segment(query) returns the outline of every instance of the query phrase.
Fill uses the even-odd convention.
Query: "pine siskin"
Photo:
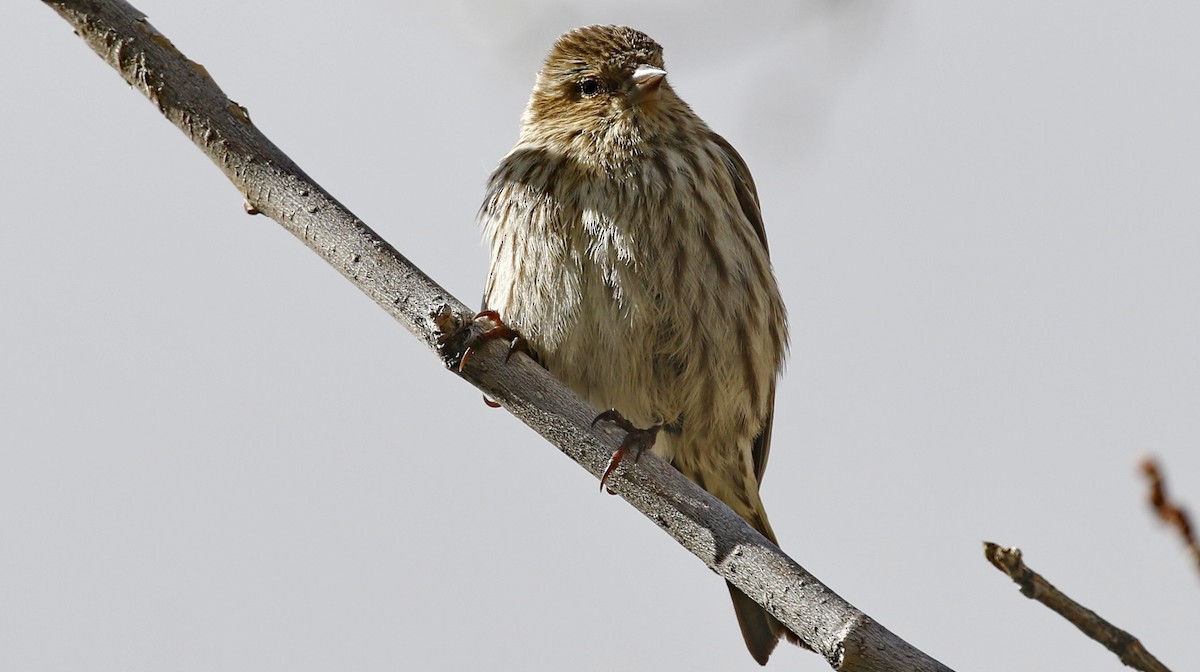
[[[787,346],[786,314],[771,267],[756,188],[746,164],[727,141],[712,131],[674,91],[666,78],[661,47],[642,32],[619,26],[589,26],[566,33],[555,42],[541,69],[523,118],[519,141],[491,176],[479,218],[492,253],[484,304],[520,332],[547,369],[599,408],[611,408],[641,427],[662,423],[652,450],[733,509],[770,540],[775,539],[758,493],[770,443],[775,383]],[[764,665],[785,628],[732,585],[728,586],[748,649]]]

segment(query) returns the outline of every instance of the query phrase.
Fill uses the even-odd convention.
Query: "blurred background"
[[[259,127],[339,199],[458,297],[476,303],[488,264],[474,220],[487,175],[516,139],[520,114],[542,57],[559,33],[587,23],[629,23],[661,42],[674,88],[745,156],[756,177],[793,336],[789,366],[779,386],[774,444],[763,494],[783,547],[836,591],[918,647],[958,670],[1124,669],[1115,657],[1034,602],[983,560],[981,540],[1021,546],[1029,563],[1066,592],[1128,630],[1173,669],[1199,669],[1200,578],[1175,535],[1152,519],[1136,464],[1146,453],[1161,456],[1173,494],[1200,510],[1200,124],[1196,3],[973,3],[840,0],[747,3],[645,2],[282,2],[139,0],[150,21],[248,110]],[[0,284],[0,668],[7,670],[465,670],[752,670],[721,581],[621,500],[596,494],[595,480],[503,411],[492,410],[384,313],[272,221],[243,214],[241,196],[200,152],[39,2],[7,3],[0,26],[0,183],[5,203]],[[784,646],[771,662],[775,669],[828,670],[819,656]]]

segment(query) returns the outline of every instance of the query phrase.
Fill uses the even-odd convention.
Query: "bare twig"
[[[456,370],[467,334],[475,330],[468,308],[418,269],[315,182],[253,125],[245,108],[229,100],[203,68],[185,57],[134,8],[119,0],[44,0],[72,25],[76,33],[210,157],[244,196],[246,212],[265,214],[280,223],[344,275]],[[947,668],[882,627],[827,588],[725,506],[662,461],[647,455],[636,468],[619,470],[609,482],[611,488],[709,566],[771,612],[840,671],[943,670]],[[597,477],[619,443],[613,435],[590,429],[597,411],[523,355],[505,364],[502,346],[486,343],[459,375],[490,396]]]
[[[1170,500],[1167,494],[1165,480],[1157,461],[1152,458],[1146,458],[1141,464],[1141,470],[1150,482],[1149,504],[1161,520],[1176,530],[1190,552],[1198,570],[1200,570],[1200,544],[1197,540],[1188,513],[1184,508]]]
[[[1024,564],[1021,551],[1014,547],[1005,548],[991,542],[984,542],[985,555],[992,564],[1011,578],[1018,585],[1025,596],[1041,602],[1073,624],[1089,637],[1099,642],[1118,656],[1125,665],[1147,672],[1169,672],[1168,668],[1151,655],[1134,636],[1110,623],[1094,612],[1079,604],[1064,594],[1040,575]]]

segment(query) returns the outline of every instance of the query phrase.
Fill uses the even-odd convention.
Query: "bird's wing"
[[[732,177],[739,204],[746,218],[750,223],[763,246],[764,250],[769,252],[766,234],[756,188],[748,166],[731,144],[718,134],[712,133],[712,140],[719,148]],[[772,430],[774,410],[775,382],[774,378],[770,385],[768,400],[768,413],[762,430],[754,440],[752,448],[752,454],[756,478],[761,484],[768,460]]]
[[[727,167],[730,171],[740,207],[756,233],[765,250],[769,251],[765,229],[761,213],[759,200],[754,182],[748,167],[745,162],[731,144],[718,134],[712,133],[712,140],[721,151]]]
[[[771,381],[768,399],[768,412],[762,429],[753,441],[752,454],[756,478],[761,486],[768,459],[773,425],[775,386],[775,382]]]

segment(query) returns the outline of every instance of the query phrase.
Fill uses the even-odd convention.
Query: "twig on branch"
[[[1064,594],[1039,574],[1028,567],[1023,561],[1020,549],[1013,547],[1006,548],[991,542],[984,542],[985,557],[998,569],[1010,577],[1020,587],[1022,595],[1041,602],[1073,624],[1087,636],[1102,644],[1116,655],[1126,665],[1145,672],[1170,672],[1168,668],[1147,651],[1137,638],[1107,621],[1094,612],[1076,602]]]
[[[469,334],[479,330],[466,306],[433,281],[317,184],[253,125],[245,108],[229,100],[204,69],[184,56],[133,7],[119,0],[44,0],[72,25],[76,33],[210,157],[243,195],[247,212],[265,214],[281,224],[345,276],[455,369]],[[661,460],[647,454],[636,468],[620,470],[609,482],[611,488],[719,574],[761,604],[840,671],[949,670],[886,629],[827,588],[725,506]],[[619,442],[615,435],[589,427],[597,411],[528,358],[520,355],[505,364],[503,346],[486,342],[459,375],[494,399],[598,478]]]
[[[1157,461],[1152,458],[1146,458],[1141,464],[1141,470],[1150,482],[1149,502],[1152,508],[1160,519],[1178,532],[1191,554],[1198,570],[1200,570],[1200,544],[1197,540],[1188,513],[1184,508],[1170,500],[1167,494],[1165,480]]]

